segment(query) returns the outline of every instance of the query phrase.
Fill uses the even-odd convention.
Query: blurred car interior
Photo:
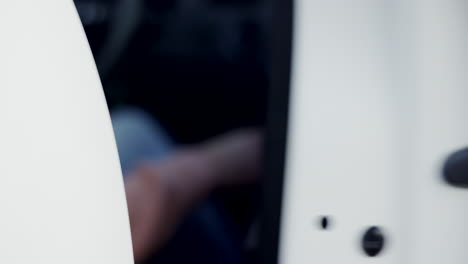
[[[250,126],[262,127],[265,122],[268,80],[268,49],[270,8],[268,0],[74,0],[84,27],[99,70],[110,109],[126,106],[137,106],[152,114],[163,126],[178,144],[196,143],[235,128]],[[221,190],[215,194],[228,210],[233,220],[243,232],[244,238],[251,249],[255,249],[255,243],[248,242],[249,232],[253,227],[259,200],[257,186]],[[245,254],[256,254],[254,250]]]

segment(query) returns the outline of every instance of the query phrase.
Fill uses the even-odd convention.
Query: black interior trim
[[[265,158],[266,165],[265,178],[263,186],[263,204],[261,237],[260,252],[261,263],[268,264],[274,264],[278,263],[280,235],[281,215],[286,152],[288,127],[291,69],[293,26],[293,0],[275,0],[273,9],[271,59],[270,63],[271,69],[271,77],[270,81],[268,118],[267,122]]]

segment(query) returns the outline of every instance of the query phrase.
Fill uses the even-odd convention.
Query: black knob
[[[381,253],[384,248],[385,244],[385,240],[384,235],[381,229],[377,227],[370,227],[365,233],[362,240],[362,247],[365,253],[370,257],[375,257]]]
[[[466,149],[460,150],[449,156],[444,166],[443,170],[443,174],[446,182],[454,186],[468,188],[468,148],[464,148]]]

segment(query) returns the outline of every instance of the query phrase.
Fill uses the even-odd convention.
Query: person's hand
[[[214,189],[224,185],[251,183],[258,177],[260,170],[262,146],[262,139],[260,131],[249,129],[232,132],[199,145],[183,149],[163,161],[156,164],[147,162],[138,167],[128,178],[125,184],[132,232],[135,261],[139,263],[147,258],[164,244],[169,239],[184,216],[192,207]]]
[[[159,174],[156,167],[149,164],[142,165],[126,180],[125,185],[131,227],[132,239],[135,262],[140,263],[152,252],[153,248],[160,248],[162,244],[168,240],[176,225],[176,212],[171,206],[172,194],[168,185]]]
[[[260,131],[255,129],[244,129],[231,132],[219,137],[213,139],[205,143],[199,147],[207,158],[214,177],[218,186],[225,185],[235,185],[252,183],[257,180],[261,170],[262,160],[261,162],[263,147],[263,138]]]

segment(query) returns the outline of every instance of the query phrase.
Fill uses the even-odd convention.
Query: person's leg
[[[119,153],[120,160],[124,176],[142,161],[150,159],[157,161],[169,155],[175,147],[175,145],[164,129],[147,113],[136,108],[124,108],[112,112],[111,117]]]
[[[226,219],[220,215],[219,211],[208,201],[196,208],[185,220],[165,248],[158,252],[150,263],[161,264],[169,263],[174,264],[180,263],[187,264],[197,263],[212,264],[238,264],[240,260],[240,245],[228,225]],[[149,115],[143,111],[133,108],[116,110],[111,114],[124,177],[141,162],[151,160],[157,161],[169,156],[176,146],[172,140],[161,126]]]

